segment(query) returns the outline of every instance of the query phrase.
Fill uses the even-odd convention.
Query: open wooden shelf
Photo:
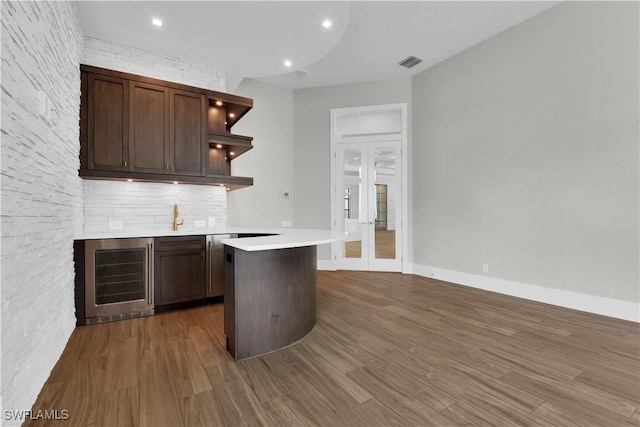
[[[230,160],[234,159],[253,148],[252,143],[253,138],[248,136],[235,135],[231,134],[224,134],[209,132],[209,148],[225,149]]]

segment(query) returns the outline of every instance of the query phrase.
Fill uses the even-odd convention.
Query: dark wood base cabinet
[[[225,245],[225,293],[224,328],[227,339],[227,349],[237,361],[279,349],[293,343],[308,334],[316,324],[316,273],[317,269],[316,246],[258,251],[245,251]]]
[[[76,240],[74,243],[74,256],[75,278],[75,285],[74,294],[75,304],[76,326],[82,326],[86,325],[85,308],[85,242],[84,240]]]
[[[154,302],[156,307],[166,305],[206,299],[206,259],[205,236],[181,236],[179,237],[164,237],[155,239],[154,272]]]

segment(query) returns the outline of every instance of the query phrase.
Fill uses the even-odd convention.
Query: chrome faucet
[[[177,221],[179,213],[178,210],[178,205],[176,204],[174,204],[173,215],[174,216],[173,221],[173,231],[178,231],[178,228],[179,226],[184,224],[184,219]]]

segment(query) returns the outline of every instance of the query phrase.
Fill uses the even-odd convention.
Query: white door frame
[[[342,209],[338,210],[336,199],[337,185],[340,180],[338,174],[342,174],[342,165],[338,165],[337,152],[337,145],[342,143],[357,142],[380,142],[399,139],[401,147],[401,205],[402,209],[401,222],[402,253],[401,258],[402,271],[407,272],[411,270],[408,261],[409,248],[408,229],[408,137],[407,103],[392,104],[332,109],[330,110],[331,176],[331,227],[333,232],[340,231]],[[384,120],[377,121],[380,125],[372,129],[359,132],[341,132],[338,128],[340,118],[349,117],[355,117],[380,116],[388,113],[392,115],[399,114],[399,121],[385,126]],[[331,245],[331,266],[334,270],[338,267],[336,262],[338,254],[342,249],[343,242],[338,242]]]

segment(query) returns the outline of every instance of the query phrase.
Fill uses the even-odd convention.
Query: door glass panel
[[[362,153],[360,149],[345,149],[343,152],[343,209],[344,229],[346,238],[343,244],[343,252],[345,258],[362,258],[362,230],[361,221],[363,221],[362,217],[367,213],[362,211],[365,206],[362,201]]]
[[[144,299],[146,286],[145,267],[146,248],[136,248],[134,249],[101,250],[95,251],[95,304],[99,305]]]
[[[399,195],[398,181],[396,175],[396,151],[395,147],[381,147],[374,150],[374,169],[375,201],[373,205],[375,222],[374,232],[375,258],[380,259],[396,259],[396,223],[395,200]]]

